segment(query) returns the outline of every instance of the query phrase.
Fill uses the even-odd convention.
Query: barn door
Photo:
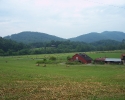
[[[78,57],[76,57],[76,60],[78,60]]]

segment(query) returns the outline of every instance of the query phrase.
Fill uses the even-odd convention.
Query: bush
[[[58,62],[55,62],[56,58],[54,57],[50,57],[48,61],[45,57],[43,60],[42,60],[35,62],[38,64],[54,64]]]
[[[44,59],[36,62],[38,64],[42,64],[47,63],[47,61],[45,57]]]
[[[48,59],[54,61],[57,60],[55,59],[57,58],[53,56]]]
[[[46,63],[42,60],[40,61],[35,62],[38,64],[41,64]]]
[[[72,58],[69,56],[67,56],[67,60],[70,60]]]
[[[72,65],[76,65],[83,64],[81,62],[77,61],[67,61],[66,64]]]

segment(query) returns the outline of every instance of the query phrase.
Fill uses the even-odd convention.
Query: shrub
[[[41,64],[46,63],[42,60],[40,61],[35,62],[38,64]]]
[[[45,58],[43,58],[43,61],[46,62],[48,60]]]
[[[56,61],[55,63],[56,59],[55,57],[50,57],[48,61],[45,57],[43,60],[42,60],[35,62],[38,64],[50,64],[57,63]]]
[[[48,59],[54,61],[56,60],[56,57],[52,56]]]
[[[76,65],[83,64],[81,62],[77,61],[67,61],[66,64],[72,65]]]
[[[69,56],[67,56],[67,60],[70,60],[72,58]]]
[[[40,64],[47,63],[47,61],[45,57],[44,59],[36,62],[38,64]]]

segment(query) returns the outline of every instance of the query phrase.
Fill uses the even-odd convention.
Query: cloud
[[[125,13],[125,1],[123,0],[6,0],[1,0],[0,3],[0,26],[3,30],[0,30],[1,36],[4,36],[8,34],[12,34],[17,33],[21,31],[35,31],[44,32],[50,34],[55,35],[66,38],[73,37],[86,33],[96,31],[94,32],[99,32],[107,30],[114,30],[124,31],[125,33],[125,29],[122,27],[125,26],[125,17],[124,19]]]

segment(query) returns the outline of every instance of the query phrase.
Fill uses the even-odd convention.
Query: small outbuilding
[[[93,61],[96,62],[98,63],[99,62],[105,62],[105,60],[106,58],[99,57],[101,58],[97,58]]]
[[[96,63],[117,63],[118,64],[122,62],[123,61],[119,58],[98,58],[93,61]]]
[[[93,59],[91,58],[87,55],[83,53],[78,53],[80,54],[76,54],[70,59],[73,61],[78,61],[84,64],[86,64],[91,63]]]
[[[105,63],[119,63],[117,64],[121,63],[121,59],[119,58],[106,58],[105,61]]]

